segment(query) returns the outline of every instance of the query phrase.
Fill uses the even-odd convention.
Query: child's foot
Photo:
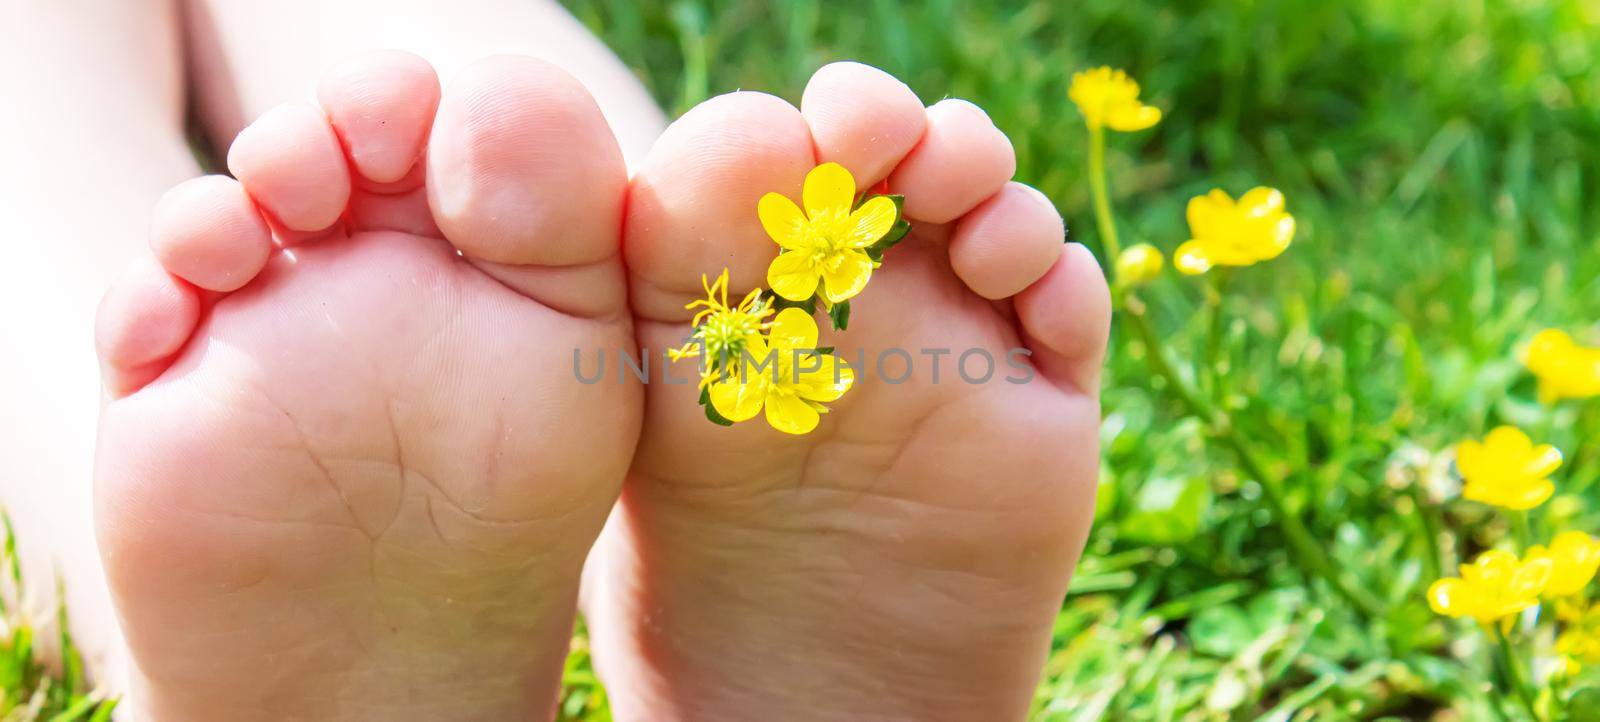
[[[103,304],[97,333],[111,399],[103,417],[97,480],[99,541],[136,665],[134,708],[150,720],[525,720],[552,715],[583,559],[615,498],[636,441],[641,399],[638,385],[577,383],[572,368],[573,351],[633,346],[618,247],[626,179],[621,155],[593,100],[571,77],[542,62],[512,56],[486,60],[464,71],[441,98],[433,71],[412,55],[382,54],[355,60],[324,79],[320,108],[305,103],[273,109],[240,135],[228,158],[237,181],[213,176],[181,184],[164,199],[153,230],[153,257],[114,287]],[[287,251],[271,246],[269,226],[291,242]]]
[[[687,335],[685,303],[700,295],[701,276],[731,267],[733,299],[762,283],[777,248],[758,225],[757,199],[772,190],[797,199],[805,173],[818,162],[837,161],[852,171],[861,189],[887,177],[915,226],[855,301],[848,331],[823,337],[857,368],[857,384],[809,436],[788,436],[756,420],[725,429],[705,421],[693,385],[650,384],[645,431],[618,513],[604,535],[585,593],[598,656],[622,720],[1020,719],[1026,712],[1063,595],[1089,526],[1097,464],[1098,372],[1109,322],[1108,294],[1100,270],[1084,247],[1063,243],[1062,221],[1043,194],[1010,181],[1015,163],[1009,141],[976,105],[951,99],[925,109],[906,86],[872,67],[839,63],[820,70],[805,92],[802,111],[766,94],[739,92],[708,101],[679,120],[662,137],[631,186],[625,244],[640,344],[652,350],[675,346]],[[957,367],[963,351],[985,349],[996,368],[984,383],[964,382]],[[985,376],[983,356],[975,351],[964,362],[968,378]],[[1029,349],[1021,370],[1006,364],[1012,347]],[[908,356],[916,362],[900,384]]]

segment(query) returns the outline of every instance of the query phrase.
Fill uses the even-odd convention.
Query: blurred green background
[[[1291,561],[1259,500],[1260,489],[1148,373],[1144,348],[1119,324],[1105,381],[1104,472],[1099,521],[1055,630],[1055,650],[1037,697],[1036,719],[1497,719],[1518,714],[1486,692],[1490,677],[1480,634],[1430,613],[1422,595],[1430,582],[1507,531],[1489,508],[1452,500],[1454,477],[1441,451],[1498,423],[1515,423],[1567,452],[1557,498],[1534,512],[1536,530],[1595,529],[1600,417],[1595,403],[1540,407],[1514,350],[1541,326],[1561,327],[1592,343],[1600,309],[1600,109],[1600,4],[1590,0],[1313,0],[997,2],[564,0],[566,5],[616,51],[674,116],[716,92],[765,90],[797,103],[808,76],[825,62],[849,58],[882,67],[906,81],[928,103],[952,95],[982,104],[1014,142],[1019,179],[1045,190],[1066,216],[1070,237],[1099,250],[1089,205],[1083,121],[1065,96],[1072,72],[1101,64],[1127,69],[1167,116],[1153,131],[1111,136],[1110,168],[1124,244],[1147,241],[1169,253],[1188,236],[1182,209],[1189,198],[1218,186],[1236,195],[1257,184],[1281,188],[1301,230],[1285,257],[1235,273],[1223,294],[1207,280],[1168,275],[1144,294],[1158,326],[1196,379],[1267,452],[1267,466],[1286,477],[1290,503],[1339,563],[1388,606],[1379,619],[1357,615]],[[607,719],[603,695],[589,671],[579,635],[562,712],[569,719]]]

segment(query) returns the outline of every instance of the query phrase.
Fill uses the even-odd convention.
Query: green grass
[[[90,692],[84,672],[84,665],[68,630],[66,610],[58,607],[53,618],[37,619],[28,606],[29,596],[23,583],[11,521],[0,512],[4,530],[4,544],[0,551],[0,722],[107,722],[117,702]],[[55,635],[53,651],[48,656],[57,662],[47,667],[40,649],[40,633]]]
[[[1055,628],[1054,649],[1036,700],[1035,719],[1519,719],[1520,710],[1487,690],[1496,679],[1483,634],[1429,613],[1422,592],[1439,573],[1508,535],[1503,516],[1441,493],[1454,478],[1441,454],[1455,441],[1512,422],[1567,452],[1558,498],[1531,515],[1535,533],[1598,528],[1600,404],[1538,406],[1514,348],[1543,325],[1562,327],[1593,342],[1600,309],[1600,58],[1600,11],[1590,0],[1250,0],[965,2],[568,0],[568,6],[618,52],[673,114],[724,89],[761,89],[797,102],[808,74],[831,59],[859,59],[898,74],[929,102],[952,95],[978,101],[1010,136],[1019,155],[1018,176],[1055,198],[1074,238],[1097,248],[1085,174],[1085,133],[1065,94],[1072,71],[1103,63],[1128,69],[1167,118],[1152,131],[1112,137],[1110,161],[1124,244],[1147,241],[1169,252],[1188,236],[1182,208],[1189,197],[1219,186],[1235,194],[1261,183],[1283,189],[1302,229],[1285,257],[1233,274],[1219,304],[1208,304],[1207,282],[1167,275],[1143,295],[1182,369],[1262,448],[1269,473],[1284,475],[1290,504],[1346,572],[1385,604],[1383,614],[1361,616],[1290,559],[1255,480],[1147,370],[1148,349],[1117,325],[1105,384],[1104,471],[1099,520]],[[0,719],[43,719],[87,704],[77,662],[51,673],[33,662],[31,628],[9,604],[0,659]],[[568,667],[562,720],[610,720],[580,629]],[[1523,639],[1524,654],[1547,649],[1548,639]],[[1596,685],[1593,670],[1571,686]]]
[[[1145,347],[1119,324],[1106,376],[1102,512],[1055,630],[1055,649],[1037,696],[1036,719],[1417,719],[1442,714],[1474,719],[1520,714],[1483,693],[1492,678],[1482,634],[1431,614],[1422,593],[1440,571],[1505,536],[1504,520],[1484,507],[1433,494],[1453,477],[1440,455],[1455,441],[1509,421],[1568,452],[1558,498],[1532,515],[1536,532],[1596,528],[1600,411],[1595,402],[1540,408],[1514,348],[1544,324],[1593,340],[1600,309],[1600,53],[1594,51],[1600,8],[1581,0],[1251,1],[819,2],[571,0],[566,4],[624,58],[671,113],[733,88],[764,90],[796,102],[811,71],[829,60],[854,59],[880,66],[906,80],[928,102],[956,95],[982,104],[1017,147],[1020,177],[1055,198],[1074,238],[1097,248],[1085,174],[1086,140],[1080,117],[1065,97],[1072,71],[1104,63],[1130,70],[1167,117],[1155,130],[1111,138],[1112,183],[1125,245],[1145,240],[1169,253],[1187,237],[1183,204],[1214,186],[1238,194],[1259,183],[1283,189],[1302,230],[1284,258],[1232,274],[1219,308],[1207,304],[1207,282],[1168,275],[1142,295],[1181,366],[1263,450],[1270,473],[1284,474],[1290,503],[1340,566],[1386,605],[1376,617],[1360,616],[1289,559],[1255,481],[1149,373]],[[606,719],[592,678],[579,663],[567,719]]]

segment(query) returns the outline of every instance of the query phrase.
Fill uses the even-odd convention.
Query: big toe
[[[426,162],[429,205],[441,232],[472,262],[509,286],[559,310],[587,317],[622,313],[626,305],[620,258],[621,221],[628,180],[622,154],[593,97],[572,77],[549,63],[521,56],[496,56],[467,67],[444,91],[429,141]]]
[[[644,162],[631,186],[627,211],[625,246],[630,272],[632,302],[636,316],[657,321],[687,321],[683,305],[701,292],[701,274],[716,275],[725,267],[730,271],[730,286],[741,292],[764,284],[766,268],[778,249],[763,231],[756,209],[760,198],[770,191],[798,198],[805,176],[814,164],[811,134],[800,112],[784,100],[759,92],[735,92],[713,98],[691,110],[667,129]]]

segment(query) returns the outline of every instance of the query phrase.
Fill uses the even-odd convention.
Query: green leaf
[[[829,307],[829,316],[834,330],[845,330],[848,325],[851,309],[851,305],[849,301],[844,301]]]
[[[895,222],[885,236],[864,250],[870,258],[876,262],[881,262],[886,251],[904,239],[911,229],[911,225],[905,218],[903,212],[904,197],[899,195],[884,195],[895,203],[897,216]]]
[[[1211,506],[1212,496],[1209,484],[1203,477],[1191,477],[1186,479],[1159,477],[1145,483],[1134,502],[1132,511],[1122,519],[1119,528],[1123,537],[1134,542],[1163,545],[1185,541],[1197,535]]]
[[[1205,608],[1197,613],[1186,628],[1186,632],[1196,649],[1207,654],[1226,658],[1235,655],[1257,636],[1257,629],[1242,610],[1232,604]]]
[[[1567,705],[1567,719],[1571,722],[1600,722],[1600,687],[1585,687],[1575,691],[1570,698]]]
[[[719,413],[710,399],[708,387],[702,388],[698,403],[702,406],[708,420],[720,426],[732,426],[734,422],[726,418]]]

